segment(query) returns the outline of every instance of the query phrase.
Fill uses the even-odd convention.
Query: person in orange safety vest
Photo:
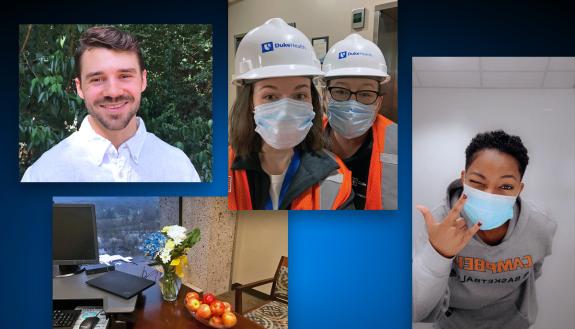
[[[385,59],[380,49],[372,42],[356,34],[352,34],[334,45],[326,54],[323,64],[324,78],[326,89],[327,111],[324,120],[324,134],[328,142],[328,148],[342,159],[346,166],[352,171],[355,208],[368,210],[397,209],[397,170],[398,166],[397,147],[398,125],[377,112],[382,103],[381,85],[389,80]]]
[[[353,207],[353,192],[351,184],[351,173],[337,156],[322,148],[321,99],[311,79],[324,75],[309,40],[303,33],[285,23],[282,19],[273,18],[245,35],[237,49],[234,75],[231,80],[236,86],[236,98],[231,110],[229,123],[230,143],[228,154],[228,202],[230,210],[283,209],[313,210],[318,209],[345,209]]]

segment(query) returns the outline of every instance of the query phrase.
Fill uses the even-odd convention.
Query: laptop
[[[156,282],[136,276],[117,270],[109,272],[90,280],[86,281],[86,284],[126,299],[129,299],[146,289],[155,284]]]

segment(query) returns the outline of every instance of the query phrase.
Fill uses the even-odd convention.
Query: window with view
[[[141,249],[147,234],[160,230],[163,226],[179,224],[179,198],[155,197],[53,197],[54,204],[95,204],[99,254],[130,256],[136,260],[144,258],[144,253]]]

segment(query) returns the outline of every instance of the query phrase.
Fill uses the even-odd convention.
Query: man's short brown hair
[[[139,61],[140,70],[144,70],[145,68],[143,57],[137,39],[131,34],[110,26],[98,26],[87,29],[80,37],[80,44],[76,50],[75,55],[75,66],[77,77],[81,80],[81,55],[87,50],[94,48],[103,48],[120,51],[127,51],[136,53]]]

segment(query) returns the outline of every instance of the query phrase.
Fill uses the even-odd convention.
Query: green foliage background
[[[212,181],[212,25],[164,25],[120,24],[115,26],[136,36],[140,43],[148,73],[148,86],[142,95],[141,105],[138,114],[144,120],[147,129],[166,142],[183,150],[190,158],[203,181]],[[77,130],[87,112],[81,98],[76,94],[74,82],[74,53],[82,32],[93,25],[30,25],[19,25],[19,109],[20,113],[19,132],[20,149],[19,156],[20,175],[47,150]]]

